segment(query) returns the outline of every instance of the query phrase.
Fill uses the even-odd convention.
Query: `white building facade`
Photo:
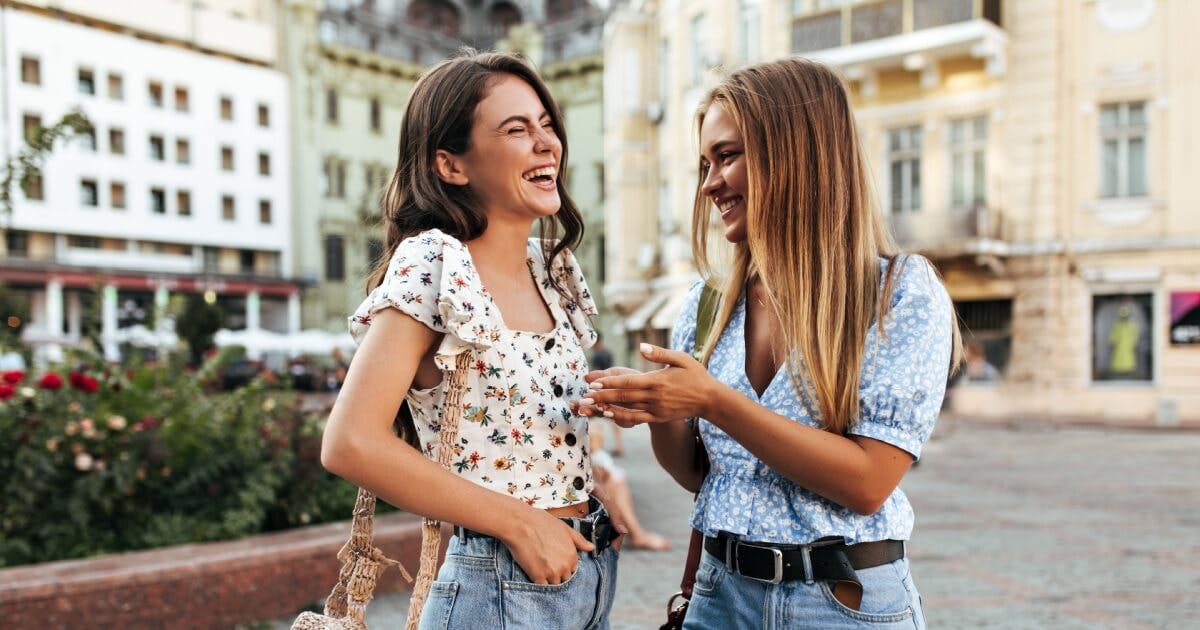
[[[88,309],[100,310],[102,344],[107,358],[116,358],[121,329],[145,322],[161,329],[172,293],[202,293],[223,305],[226,327],[294,332],[299,326],[299,286],[286,278],[292,265],[287,78],[274,67],[276,51],[273,14],[245,13],[223,6],[210,10],[191,2],[130,0],[118,2],[55,3],[54,12],[32,3],[11,3],[0,11],[3,126],[0,149],[11,158],[41,126],[51,126],[70,110],[81,110],[94,126],[90,135],[57,147],[44,164],[36,186],[14,193],[13,213],[2,219],[5,237],[0,279],[10,292],[24,292],[32,306],[24,337],[32,343],[78,343]]]

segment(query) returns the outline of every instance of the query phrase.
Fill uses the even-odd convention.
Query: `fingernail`
[[[578,401],[580,405],[594,405],[595,403],[594,399],[590,398],[583,398]]]
[[[603,388],[603,384],[598,381],[589,384],[589,389],[596,390],[604,389]]]
[[[612,418],[614,417],[614,413],[610,411],[603,411],[603,416],[607,418]]]
[[[652,352],[653,348],[650,344],[646,343],[640,343],[639,348],[641,353],[645,354]]]

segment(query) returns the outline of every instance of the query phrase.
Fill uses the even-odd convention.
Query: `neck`
[[[526,262],[528,256],[527,241],[532,225],[532,221],[520,221],[508,223],[491,222],[481,235],[466,244],[478,266],[492,268],[504,273],[523,274],[527,273]]]

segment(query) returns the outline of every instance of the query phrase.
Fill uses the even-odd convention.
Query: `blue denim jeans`
[[[560,585],[534,584],[514,560],[508,548],[496,539],[487,537],[468,537],[465,541],[456,536],[451,539],[446,558],[433,585],[422,612],[420,628],[426,630],[490,628],[544,630],[548,628],[579,630],[607,630],[615,588],[618,552],[609,546],[598,554],[580,551],[578,569],[572,577]]]
[[[777,585],[754,580],[730,571],[723,563],[704,551],[698,570],[694,591],[684,623],[684,630],[705,630],[714,628],[761,629],[765,630],[809,628],[827,630],[838,630],[856,628],[924,630],[925,624],[919,596],[910,574],[907,560],[903,558],[888,564],[855,571],[864,590],[859,610],[850,609],[834,599],[828,582],[818,581],[808,585],[802,580],[785,581]]]

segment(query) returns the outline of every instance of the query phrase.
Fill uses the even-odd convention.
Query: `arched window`
[[[424,30],[438,32],[451,37],[459,37],[461,27],[461,17],[457,8],[445,0],[413,0],[408,6],[406,18],[409,23]]]

